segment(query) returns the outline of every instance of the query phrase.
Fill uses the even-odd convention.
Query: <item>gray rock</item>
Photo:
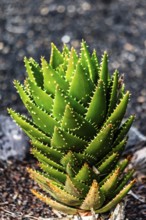
[[[134,152],[131,162],[134,168],[137,172],[141,174],[146,175],[146,144],[143,148],[138,150]]]
[[[132,126],[129,131],[128,136],[129,136],[128,141],[126,147],[126,151],[134,151],[136,150],[136,146],[137,146],[141,143],[146,142],[146,136],[143,135],[137,128]]]
[[[6,116],[0,115],[0,160],[6,161],[7,160],[10,158],[16,159],[19,160],[23,160],[27,153],[29,148],[28,142],[28,138],[26,137],[22,131],[10,117]]]
[[[132,153],[132,158],[131,163],[135,170],[136,171],[141,174],[146,175],[146,136],[143,135],[137,128],[133,127],[132,126],[128,134],[129,136],[128,142],[125,151],[125,153]]]

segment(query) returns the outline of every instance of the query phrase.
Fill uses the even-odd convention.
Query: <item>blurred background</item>
[[[123,0],[62,0],[27,0],[23,1],[17,0],[0,0],[0,114],[7,115],[6,107],[12,107],[22,112],[24,111],[23,106],[18,97],[13,86],[13,80],[17,79],[21,81],[25,78],[25,71],[23,61],[24,56],[32,57],[39,62],[40,56],[44,56],[49,60],[50,44],[53,41],[60,50],[65,42],[69,47],[72,46],[79,49],[81,39],[85,39],[91,50],[95,48],[100,58],[104,50],[107,50],[109,54],[109,66],[111,73],[116,69],[125,74],[126,88],[130,90],[132,94],[130,103],[128,113],[135,113],[137,117],[135,124],[142,132],[146,134],[146,126],[144,121],[146,118],[146,79],[145,75],[146,65],[146,12],[146,0],[131,0],[127,1]]]

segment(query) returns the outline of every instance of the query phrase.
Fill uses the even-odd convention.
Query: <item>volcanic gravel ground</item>
[[[134,125],[142,131],[146,135],[146,79],[145,75],[146,67],[146,11],[146,0],[131,0],[127,1],[121,0],[93,0],[67,0],[46,0],[42,1],[38,0],[27,0],[23,1],[17,0],[1,0],[0,3],[0,104],[0,114],[7,114],[6,107],[12,107],[22,112],[26,112],[16,93],[12,82],[15,78],[21,81],[25,78],[25,71],[23,61],[24,56],[30,57],[31,56],[39,62],[41,56],[45,56],[49,60],[50,46],[51,40],[61,49],[63,42],[78,49],[82,38],[86,40],[91,49],[95,48],[100,58],[104,50],[108,50],[110,63],[109,66],[111,73],[116,69],[125,74],[126,88],[130,90],[132,94],[127,114],[131,113],[135,113],[137,117]],[[27,174],[26,167],[35,165],[37,162],[30,157],[22,162],[16,162],[12,161],[5,165],[1,164],[0,173],[0,205],[1,209],[0,214],[0,219],[34,219],[30,216],[36,216],[48,217],[53,214],[48,207],[39,201],[31,194],[29,190],[34,184]],[[129,220],[138,219],[136,220],[146,219],[146,204],[139,201],[128,195],[128,201],[126,209],[126,215]],[[137,182],[133,190],[137,194],[146,195],[146,183],[141,181]],[[30,217],[22,217],[27,215]]]

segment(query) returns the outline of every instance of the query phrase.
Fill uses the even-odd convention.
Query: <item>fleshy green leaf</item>
[[[72,149],[73,150],[77,152],[82,150],[87,143],[87,142],[76,136],[67,132],[56,127],[55,127],[53,135],[51,141],[51,145],[57,149],[63,149],[65,152]]]
[[[49,133],[51,135],[53,134],[54,128],[57,124],[57,123],[54,119],[54,118],[50,116],[50,115],[40,108],[31,102],[28,101],[26,105],[28,110],[32,117],[34,121],[34,122],[40,129],[41,130],[46,133]]]
[[[104,52],[102,59],[102,62],[101,62],[99,75],[101,80],[103,80],[103,81],[105,85],[105,90],[107,88],[108,84],[108,57],[107,52]]]
[[[24,104],[25,106],[27,102],[28,101],[32,101],[31,97],[29,96],[27,92],[25,87],[21,84],[20,83],[19,81],[15,80],[14,81],[15,89],[16,87],[18,94],[19,92],[20,97],[22,100]]]
[[[118,92],[118,75],[119,77],[118,72],[119,71],[115,71],[113,75],[111,90],[109,103],[108,110],[108,115],[110,115],[113,111],[115,109],[117,100]]]
[[[97,124],[98,127],[100,127],[100,126],[104,120],[106,115],[106,95],[104,85],[102,80],[100,80],[99,79],[98,84],[95,91],[93,96],[91,100],[87,111],[86,116],[87,119],[92,121],[93,123]]]
[[[105,158],[107,159],[103,161],[101,165],[97,168],[100,174],[106,174],[110,172],[108,171],[111,171],[113,167],[114,164],[115,166],[115,161],[116,163],[119,155],[117,153],[113,153],[107,158]]]
[[[111,194],[112,197],[116,196],[122,189],[132,177],[134,173],[134,172],[133,168],[132,170],[129,170],[120,181],[118,184],[118,186]]]
[[[52,167],[42,163],[40,163],[40,166],[42,170],[46,172],[47,176],[48,174],[51,180],[52,179],[64,184],[66,180],[66,175],[62,172]]]
[[[96,210],[96,213],[103,213],[108,211],[117,205],[123,198],[128,192],[132,187],[134,185],[135,181],[136,180],[132,180],[129,184],[122,189],[118,195],[115,195],[117,196],[113,198],[115,199],[113,199],[108,203],[100,209]]]
[[[135,116],[133,115],[131,115],[122,126],[119,130],[117,134],[115,135],[117,135],[115,140],[113,144],[113,146],[117,145],[125,136],[128,132],[135,118]]]
[[[66,78],[69,82],[72,81],[72,78],[74,74],[76,69],[76,65],[78,60],[78,57],[76,52],[74,48],[72,46],[69,59],[68,64],[67,70],[66,73]]]
[[[57,162],[60,161],[64,154],[64,153],[59,150],[55,149],[54,148],[44,144],[38,141],[33,138],[31,142],[33,146],[35,146],[37,150],[38,150],[46,155],[51,159]]]
[[[11,109],[8,109],[9,114],[11,115],[14,120],[19,125],[30,138],[34,137],[35,138],[38,140],[43,141],[45,143],[50,143],[50,137],[46,136],[46,134],[45,134],[36,127],[32,122],[32,121],[29,120],[25,117],[17,113]]]
[[[29,85],[30,91],[34,100],[37,105],[45,110],[49,113],[53,112],[52,111],[53,101],[52,97],[43,90],[36,84],[31,81],[27,81],[29,82]]]
[[[65,91],[68,90],[69,86],[68,82],[51,67],[43,57],[42,60],[42,68],[44,79],[44,87],[48,93],[52,94],[54,97],[56,85],[60,85],[58,86]]]
[[[79,167],[81,166],[81,161],[77,160],[77,158],[74,153],[73,154],[70,150],[64,157],[62,157],[61,161],[60,161],[62,165],[66,168],[68,165],[69,163],[69,167],[70,165],[74,175],[73,176],[79,171]]]
[[[61,53],[53,43],[51,43],[51,53],[50,62],[51,66],[55,69],[56,68],[61,64],[62,64],[64,60],[63,61],[63,57]]]
[[[127,92],[122,99],[113,112],[109,117],[105,123],[106,124],[107,124],[111,123],[115,129],[116,128],[119,127],[120,124],[125,114],[129,98],[129,92]]]
[[[35,83],[42,88],[43,86],[43,77],[41,69],[38,63],[32,58],[28,59],[25,56],[24,60],[25,66],[30,80]]]
[[[95,72],[96,70],[94,68],[90,54],[87,47],[88,47],[85,41],[82,41],[81,46],[81,48],[82,52],[81,50],[82,56],[81,55],[82,59],[82,63],[84,58],[84,63],[83,63],[85,66],[85,61],[88,68],[90,78],[94,84],[96,82],[97,76],[96,78],[97,73]]]
[[[86,105],[87,101],[90,100],[90,95],[92,92],[94,88],[94,84],[93,83],[90,79],[87,73],[85,72],[83,67],[80,62],[78,62],[76,70],[72,80],[69,92],[70,95],[74,97],[78,100],[82,102]]]
[[[43,163],[57,169],[61,171],[65,171],[66,170],[62,167],[64,166],[62,166],[56,162],[54,162],[54,161],[43,154],[36,149],[32,149],[32,151],[31,151],[33,155],[37,158],[39,162]]]
[[[110,124],[108,125],[99,132],[101,133],[98,133],[96,137],[92,140],[86,148],[84,152],[90,155],[92,155],[96,157],[97,158],[101,158],[99,157],[105,156],[105,154],[109,152],[111,148],[111,142],[113,134],[112,129],[112,125]]]
[[[91,169],[87,163],[85,163],[79,171],[77,175],[76,174],[75,179],[86,184],[90,185],[92,183],[93,177],[95,177],[94,173]]]
[[[109,192],[111,192],[116,188],[117,184],[118,177],[120,173],[120,169],[118,167],[112,174],[104,183],[101,187],[102,188],[100,188],[104,195],[109,196],[107,195],[111,193]]]
[[[57,86],[55,92],[55,96],[53,106],[53,116],[58,120],[60,120],[62,117],[63,116],[66,104],[64,97],[64,96],[61,92],[59,88],[59,86]]]
[[[95,74],[94,77],[94,81],[95,85],[96,85],[99,78],[99,64],[96,52],[96,51],[94,48],[91,59],[92,60],[92,64],[94,69]]]
[[[65,111],[64,114],[62,121],[61,127],[66,130],[70,130],[71,131],[78,136],[85,139],[88,139],[92,137],[96,134],[96,130],[92,124],[88,121],[85,119],[80,115],[71,109],[69,105],[66,105]]]

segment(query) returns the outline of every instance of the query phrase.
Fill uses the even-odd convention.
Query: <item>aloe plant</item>
[[[30,138],[33,146],[32,153],[38,160],[41,170],[36,170],[28,169],[30,175],[39,185],[44,191],[44,193],[34,190],[31,191],[41,200],[48,204],[53,208],[67,214],[87,213],[93,210],[97,213],[103,213],[108,211],[114,207],[124,197],[134,184],[135,180],[129,181],[133,174],[133,170],[124,171],[129,161],[128,159],[121,160],[121,155],[124,150],[127,139],[127,133],[134,119],[132,114],[122,125],[122,120],[125,114],[129,98],[129,91],[126,91],[124,84],[117,70],[110,76],[108,66],[108,56],[105,51],[99,64],[95,49],[90,55],[86,42],[82,40],[80,54],[78,54],[74,48],[69,49],[65,44],[61,53],[53,43],[51,46],[51,54],[49,63],[43,56],[40,65],[33,59],[24,59],[26,70],[28,75],[25,81],[24,85],[15,80],[14,84],[32,119],[18,113],[11,109],[8,110],[11,116]]]

